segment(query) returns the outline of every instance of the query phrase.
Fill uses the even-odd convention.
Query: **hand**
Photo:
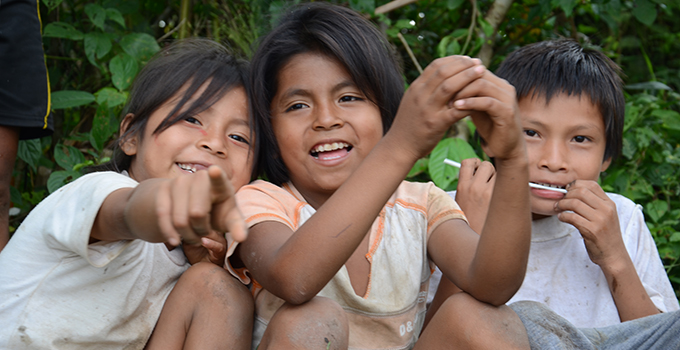
[[[504,80],[487,71],[481,77],[466,86],[457,94],[453,105],[457,110],[464,111],[470,115],[480,135],[485,141],[484,150],[489,156],[499,160],[521,157],[526,158],[526,153],[519,110],[516,99],[516,93],[514,87]]]
[[[558,216],[559,220],[572,225],[578,229],[584,239],[585,245],[590,258],[594,263],[605,269],[627,259],[628,255],[622,238],[617,211],[615,204],[595,181],[578,180],[567,186],[568,192],[555,206],[556,210],[560,212]]]
[[[395,120],[386,137],[394,137],[394,147],[403,147],[414,159],[418,159],[430,152],[441,138],[450,125],[468,115],[469,111],[461,111],[450,106],[450,102],[459,91],[482,76],[486,70],[479,60],[464,56],[450,56],[435,60],[426,68],[422,75],[413,82],[402,98]]]
[[[476,157],[462,160],[459,175],[456,196],[456,201],[460,206],[467,218],[472,229],[481,234],[485,222],[496,178],[496,172],[494,167],[489,161],[482,161]]]
[[[221,234],[215,231],[211,231],[209,235],[205,237],[201,237],[201,241],[200,244],[193,244],[183,243],[182,246],[184,253],[188,260],[192,265],[201,261],[210,262],[219,266],[223,266],[225,261],[227,246],[227,242],[223,234]]]
[[[188,244],[200,244],[200,238],[208,235],[213,230],[220,232],[229,232],[236,241],[244,241],[247,235],[247,228],[242,215],[236,205],[234,196],[235,192],[224,171],[216,166],[212,166],[206,170],[201,170],[193,174],[178,177],[164,183],[157,193],[158,197],[156,203],[160,229],[167,242],[176,246],[182,241]]]

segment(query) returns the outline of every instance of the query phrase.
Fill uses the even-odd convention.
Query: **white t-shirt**
[[[116,189],[136,186],[137,182],[124,175],[111,172],[100,172],[84,176],[60,189],[45,199],[31,212],[0,254],[0,349],[45,349],[50,348],[87,349],[143,349],[155,326],[166,298],[181,274],[189,265],[180,249],[168,251],[164,244],[154,244],[140,240],[88,243],[94,220],[105,198]]]
[[[520,289],[508,303],[524,300],[530,300],[543,303],[579,328],[600,327],[620,323],[620,318],[605,277],[600,268],[590,260],[580,233],[574,226],[559,221],[556,215],[532,222],[532,239],[526,276]],[[645,288],[651,299],[658,309],[664,312],[679,310],[678,302],[659,256],[655,243],[645,223],[641,206],[618,194],[606,193],[616,205],[624,243]],[[437,278],[430,286],[430,301],[434,296],[442,272],[436,271]],[[455,198],[455,192],[449,192],[451,196]]]

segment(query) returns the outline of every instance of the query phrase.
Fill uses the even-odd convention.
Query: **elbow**
[[[275,294],[288,303],[294,305],[300,305],[314,298],[323,287],[318,288],[301,276],[291,276],[289,275],[278,281],[276,285],[280,286]]]

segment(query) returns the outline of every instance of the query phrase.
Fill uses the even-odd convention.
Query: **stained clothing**
[[[35,207],[0,254],[0,345],[0,349],[143,349],[152,333],[164,303],[179,277],[190,266],[179,247],[169,252],[165,245],[138,240],[129,240],[88,244],[94,220],[105,198],[117,189],[135,187],[138,183],[127,176],[112,172],[100,172],[84,176],[56,191]]]
[[[532,240],[527,270],[523,284],[508,304],[522,300],[541,302],[577,327],[587,328],[613,325],[621,322],[605,276],[601,269],[590,260],[582,238],[578,230],[572,225],[562,222],[555,216],[532,221]],[[663,312],[676,311],[679,307],[678,302],[659,256],[655,243],[645,223],[641,206],[618,194],[606,193],[616,205],[619,223],[624,243],[644,287],[656,307]],[[438,282],[431,282],[430,290],[433,297]]]
[[[53,119],[51,115],[49,80],[45,63],[41,34],[41,25],[38,8],[38,0],[0,0],[0,125],[20,128],[20,139],[28,139],[41,137],[51,134],[53,129]]]
[[[402,182],[373,223],[369,235],[369,248],[366,258],[370,263],[369,283],[365,295],[357,295],[352,287],[347,270],[344,265],[318,295],[333,299],[343,307],[349,320],[350,328],[349,345],[351,349],[409,349],[413,347],[423,324],[428,284],[432,265],[427,255],[427,240],[438,225],[449,219],[466,219],[457,204],[444,192],[432,184]],[[315,209],[309,205],[291,183],[279,187],[264,181],[258,181],[242,188],[237,193],[237,201],[249,227],[265,221],[280,222],[295,231],[315,213]],[[263,289],[253,280],[256,314],[254,330],[253,349],[258,345],[269,320],[277,309],[283,304],[283,300]],[[244,283],[250,283],[250,278],[245,270],[235,270],[227,263],[227,269]],[[237,243],[230,241],[228,256],[232,255]]]

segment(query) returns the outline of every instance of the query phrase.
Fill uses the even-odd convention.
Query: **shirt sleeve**
[[[469,224],[462,210],[452,197],[444,191],[430,183],[428,191],[428,202],[427,206],[428,224],[428,230],[427,234],[428,239],[433,231],[442,223],[448,220],[457,219],[463,220]]]
[[[85,175],[73,182],[61,188],[46,198],[31,214],[26,220],[32,223],[25,228],[31,231],[31,227],[41,233],[48,247],[58,250],[72,252],[85,259],[92,265],[96,267],[104,266],[117,257],[130,241],[106,242],[100,242],[90,245],[89,240],[94,221],[104,200],[113,192],[119,189],[136,187],[138,183],[134,180],[124,175],[113,172],[98,172]]]
[[[272,221],[282,223],[294,231],[298,228],[299,212],[299,208],[306,203],[297,200],[294,196],[284,189],[278,186],[264,181],[258,180],[249,185],[243,187],[236,193],[236,202],[244,217],[248,227],[249,228],[259,223],[267,221]],[[231,259],[239,243],[234,241],[229,234],[226,235],[228,247],[224,267],[235,277],[245,284],[249,284],[252,281],[246,268],[234,268]]]
[[[633,252],[629,251],[638,274],[643,285],[655,306],[662,312],[668,312],[678,310],[678,302],[666,273],[659,255],[653,238],[645,222],[641,206],[631,202],[626,209],[631,210],[627,213],[619,213],[619,215],[629,216],[629,220],[620,222],[626,227],[620,227],[624,233],[624,237],[631,240],[635,240],[637,244],[636,251]]]

